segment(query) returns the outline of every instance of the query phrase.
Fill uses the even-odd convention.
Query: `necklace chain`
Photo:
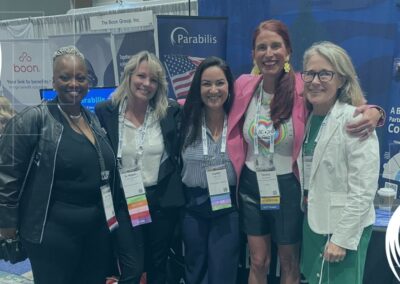
[[[68,114],[63,110],[59,104],[57,104],[57,105],[59,109],[63,114],[67,116],[74,121],[79,120],[82,116],[82,112],[80,111],[78,115],[72,115]]]

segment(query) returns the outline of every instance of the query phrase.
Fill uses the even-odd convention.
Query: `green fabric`
[[[372,226],[367,226],[363,231],[357,251],[351,250],[346,250],[346,255],[343,261],[336,263],[323,262],[324,264],[321,283],[332,284],[362,284],[365,263],[368,246],[372,231]],[[303,235],[301,259],[301,271],[310,284],[318,284],[320,280],[318,276],[321,273],[322,257],[327,240],[327,236],[314,233],[309,226],[307,219],[305,217],[303,227]]]
[[[305,131],[308,131],[308,136],[306,140],[303,145],[303,154],[307,156],[312,156],[316,145],[315,140],[317,136],[323,121],[324,121],[325,117],[325,116],[312,115],[310,116],[309,127],[309,132],[308,129]]]

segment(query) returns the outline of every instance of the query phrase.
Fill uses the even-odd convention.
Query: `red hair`
[[[294,72],[291,67],[291,69],[288,73],[282,72],[277,81],[275,91],[274,97],[270,104],[271,118],[276,129],[285,121],[291,117],[294,101],[295,83],[295,76]],[[293,53],[292,52],[292,47],[287,26],[282,22],[278,20],[270,20],[261,22],[254,32],[252,41],[253,51],[255,50],[256,39],[261,32],[265,30],[277,33],[282,39],[289,54]]]

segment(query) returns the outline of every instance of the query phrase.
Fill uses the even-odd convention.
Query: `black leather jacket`
[[[7,125],[3,134],[0,139],[0,228],[18,228],[22,238],[35,243],[40,243],[42,240],[51,196],[57,153],[63,130],[61,114],[57,109],[56,100],[28,108],[15,116]],[[97,119],[93,114],[85,110],[90,126],[98,139],[107,140],[104,132],[101,128]],[[114,174],[112,174],[110,182],[114,183]],[[31,167],[28,175],[28,167]]]

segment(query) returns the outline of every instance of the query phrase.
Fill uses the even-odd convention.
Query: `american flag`
[[[194,57],[182,55],[164,55],[164,62],[168,73],[171,80],[175,95],[177,99],[186,98],[196,69],[199,64],[204,60],[204,58]]]

